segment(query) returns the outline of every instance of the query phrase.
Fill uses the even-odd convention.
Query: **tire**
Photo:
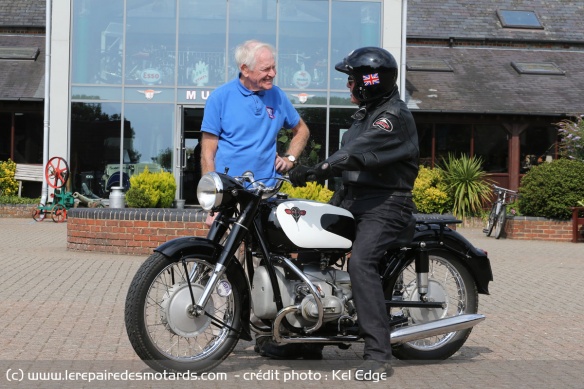
[[[67,218],[67,210],[65,206],[61,204],[56,204],[52,209],[52,220],[57,223],[65,222]]]
[[[491,210],[487,221],[487,225],[484,231],[485,233],[488,238],[491,234],[496,223],[497,218],[496,207],[497,203],[493,204],[493,205]]]
[[[505,228],[506,218],[506,208],[503,206],[498,216],[495,228],[495,238],[498,239],[502,236],[503,233]]]
[[[35,221],[39,222],[44,220],[45,216],[45,207],[42,203],[38,205],[36,209],[33,209],[32,213],[32,217]]]
[[[228,289],[222,289],[222,295],[218,294],[217,288],[213,291],[204,310],[215,318],[215,321],[205,315],[191,315],[188,309],[191,305],[191,297],[182,261],[174,261],[160,253],[154,252],[139,269],[130,285],[125,304],[125,323],[130,342],[138,356],[150,367],[160,372],[190,372],[199,374],[209,370],[221,363],[232,351],[239,340],[241,327],[242,293],[235,285],[233,272],[226,271],[219,281]],[[204,287],[214,269],[209,255],[199,255],[195,257],[184,258],[189,272],[196,270],[191,286],[196,300],[201,295]],[[231,289],[230,294],[224,291]]]
[[[472,276],[459,259],[445,250],[430,250],[429,290],[428,297],[437,301],[444,301],[448,304],[446,309],[437,308],[433,309],[417,308],[392,308],[390,313],[394,316],[405,316],[409,322],[405,325],[414,325],[442,318],[477,313],[478,307],[478,294],[476,284]],[[440,360],[447,359],[460,349],[470,335],[472,328],[466,329],[413,341],[393,346],[392,350],[395,357],[404,360]],[[414,262],[412,261],[390,285],[387,291],[393,295],[392,299],[419,300]]]

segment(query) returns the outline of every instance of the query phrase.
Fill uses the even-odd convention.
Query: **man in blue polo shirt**
[[[227,167],[230,175],[237,176],[249,170],[253,172],[256,180],[260,179],[269,186],[273,186],[276,182],[273,178],[288,171],[295,165],[309,138],[309,130],[283,91],[272,83],[276,75],[275,54],[273,47],[268,44],[252,40],[244,43],[236,48],[235,57],[240,72],[239,77],[216,89],[209,97],[206,103],[202,125],[202,155],[201,162],[203,174],[212,171],[224,172]],[[286,154],[282,157],[277,155],[277,135],[281,128],[292,129],[293,136]]]
[[[275,50],[271,45],[251,39],[236,48],[235,57],[239,70],[239,77],[216,89],[209,97],[206,103],[202,125],[201,156],[202,175],[211,171],[224,172],[227,167],[230,175],[237,176],[247,171],[253,171],[255,180],[261,180],[268,186],[274,186],[276,182],[275,177],[290,170],[297,164],[297,160],[304,149],[310,134],[307,126],[282,90],[272,83],[276,75]],[[274,358],[295,359],[299,358],[312,359],[322,359],[322,346],[318,345],[289,344],[278,346],[267,337],[257,337],[255,350],[264,356]],[[293,136],[288,149],[284,156],[277,155],[277,134],[283,128],[292,129]],[[208,216],[206,224],[210,226],[214,217]]]

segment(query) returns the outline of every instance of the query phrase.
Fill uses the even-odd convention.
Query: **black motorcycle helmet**
[[[355,83],[352,93],[359,101],[365,103],[373,101],[394,91],[397,87],[398,65],[393,55],[383,48],[375,47],[363,47],[353,51],[339,63],[334,66],[336,70],[347,74],[354,77]]]

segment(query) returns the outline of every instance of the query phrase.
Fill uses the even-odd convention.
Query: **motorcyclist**
[[[356,219],[356,238],[353,245],[348,271],[351,277],[353,294],[358,314],[360,336],[364,339],[364,361],[360,370],[392,375],[389,318],[378,268],[385,251],[398,242],[413,237],[415,223],[411,215],[415,209],[411,193],[418,170],[419,147],[416,127],[411,113],[404,102],[400,99],[397,84],[398,67],[394,58],[387,50],[376,47],[364,47],[353,51],[334,68],[348,75],[347,85],[351,92],[351,101],[360,107],[353,116],[354,122],[343,137],[340,149],[324,161],[312,167],[298,166],[290,172],[290,180],[294,186],[305,186],[307,179],[316,178],[319,182],[337,176],[342,176],[342,188],[336,191],[331,202],[350,211]]]

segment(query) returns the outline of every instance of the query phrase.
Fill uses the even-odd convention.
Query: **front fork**
[[[214,270],[201,295],[197,302],[192,296],[194,311],[197,316],[203,313],[205,307],[209,299],[219,280],[225,272],[230,260],[238,249],[242,241],[249,231],[247,225],[249,225],[248,220],[253,220],[253,216],[257,210],[258,202],[252,200],[240,213],[236,220],[231,224],[231,228],[224,243],[223,248],[217,260]],[[209,231],[208,238],[217,244],[228,229],[227,220],[219,213]],[[187,280],[190,289],[195,270],[194,268]]]

